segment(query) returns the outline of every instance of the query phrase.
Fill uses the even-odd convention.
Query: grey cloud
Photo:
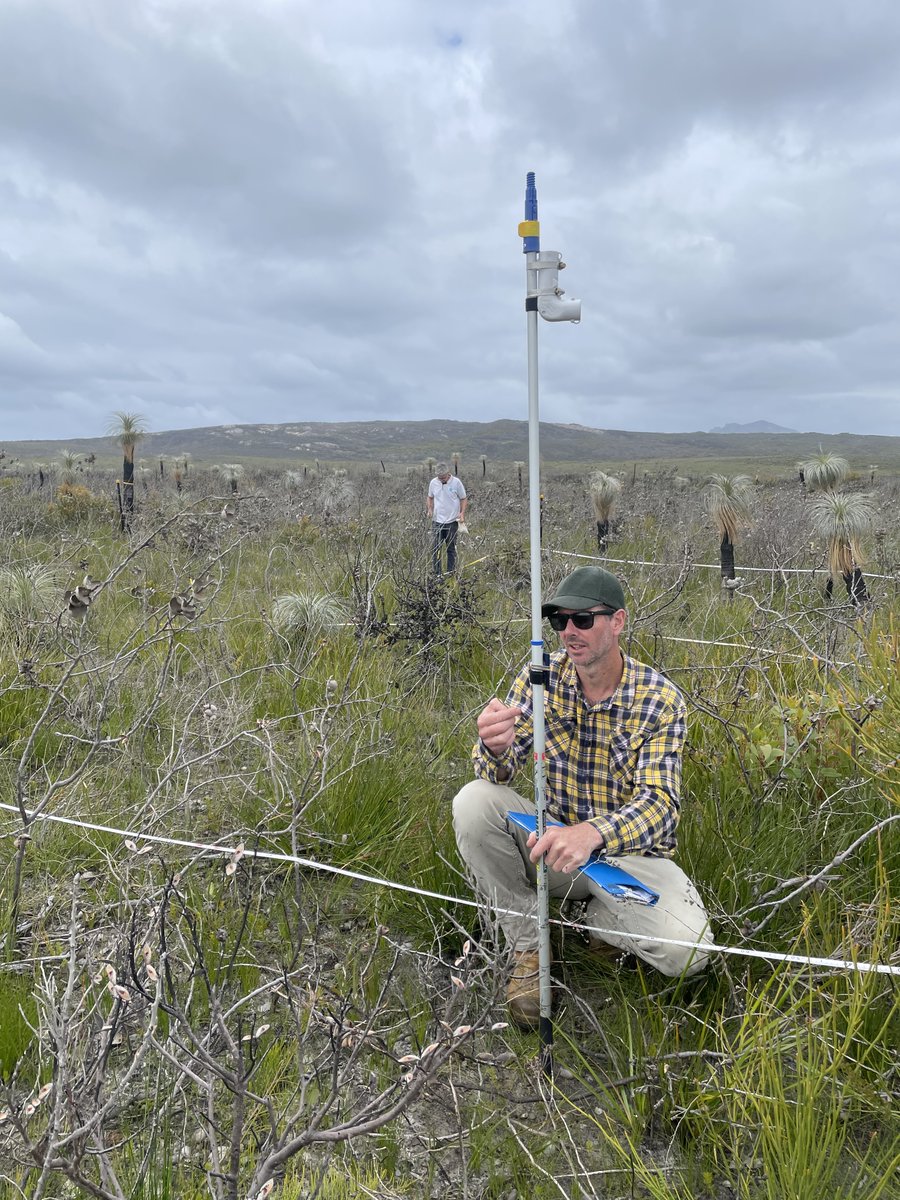
[[[660,154],[682,142],[699,123],[771,133],[800,121],[811,141],[833,130],[835,123],[857,128],[865,123],[864,110],[885,103],[885,90],[895,86],[900,37],[896,8],[886,0],[791,0],[762,0],[752,5],[734,5],[715,0],[693,0],[675,5],[645,0],[626,5],[595,4],[590,0],[561,0],[551,21],[542,8],[531,6],[530,36],[510,53],[498,55],[491,102],[508,111],[514,104],[546,146],[555,144],[570,154],[588,151],[607,168],[639,171]]]
[[[317,239],[344,238],[355,228],[361,241],[385,224],[390,210],[371,205],[373,180],[401,200],[406,190],[403,172],[383,151],[379,117],[342,84],[341,77],[311,54],[303,29],[273,20],[264,9],[236,6],[234,20],[194,26],[187,37],[176,22],[165,27],[150,19],[150,6],[104,1],[90,8],[61,3],[8,4],[0,17],[0,130],[6,142],[40,165],[48,164],[82,186],[204,230],[205,235],[286,249],[305,245],[312,227]]]
[[[525,411],[524,266],[518,234],[525,169],[537,169],[544,247],[559,249],[570,264],[560,283],[585,302],[580,328],[541,326],[542,398],[547,419],[632,428],[702,428],[723,422],[723,406],[798,427],[844,428],[849,405],[861,429],[900,432],[890,395],[900,370],[894,296],[898,259],[895,133],[900,115],[900,15],[891,4],[763,0],[751,7],[704,0],[610,5],[580,0],[459,3],[448,10],[407,0],[315,6],[97,1],[88,7],[57,0],[9,0],[0,10],[0,296],[0,374],[10,383],[5,437],[32,435],[46,424],[26,411],[49,412],[61,437],[102,430],[113,407],[143,410],[154,427],[344,417],[522,417]]]

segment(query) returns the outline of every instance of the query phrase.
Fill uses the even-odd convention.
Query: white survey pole
[[[558,272],[565,266],[558,252],[541,252],[535,174],[529,171],[526,178],[525,220],[518,226],[526,259],[526,303],[528,384],[529,527],[531,586],[531,654],[530,677],[533,699],[534,788],[537,836],[540,840],[546,829],[544,690],[545,686],[544,646],[542,633],[541,546],[541,505],[538,366],[538,315],[549,321],[567,320],[578,323],[581,313],[580,301],[563,299],[564,294],[558,286]],[[548,875],[544,857],[537,864],[540,1012],[539,1026],[542,1068],[548,1076],[552,1071],[552,1005]]]

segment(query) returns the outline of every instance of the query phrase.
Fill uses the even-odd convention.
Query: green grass
[[[32,980],[29,976],[5,972],[0,975],[0,1010],[4,1014],[0,1026],[0,1080],[8,1081],[18,1066],[20,1072],[27,1072],[31,1064],[30,1055],[34,1048],[34,1036],[32,1030],[36,1016],[36,1005],[34,997]]]
[[[190,840],[285,852],[464,898],[449,818],[453,794],[470,778],[475,715],[529,654],[527,516],[511,467],[473,482],[473,531],[459,580],[430,581],[419,479],[351,471],[358,503],[346,521],[321,512],[314,478],[289,504],[272,475],[246,482],[280,501],[242,502],[234,520],[209,503],[138,553],[97,601],[82,630],[44,630],[33,643],[33,680],[22,674],[16,646],[0,643],[0,776],[7,799],[27,740],[74,653],[81,658],[38,731],[22,777],[29,803],[52,813]],[[472,1196],[559,1196],[559,1188],[657,1197],[828,1200],[891,1194],[896,1170],[898,993],[886,977],[799,971],[731,957],[690,986],[597,966],[575,948],[560,967],[566,984],[556,1042],[562,1075],[546,1107],[534,1087],[535,1037],[502,1033],[516,1059],[498,1064],[468,1051],[451,1062],[421,1113],[423,1142],[393,1124],[359,1144],[290,1163],[281,1194],[322,1196],[458,1194],[463,1171]],[[717,572],[648,567],[629,569],[634,654],[668,671],[688,697],[690,721],[678,857],[698,883],[722,942],[803,954],[888,961],[897,942],[898,824],[888,824],[839,861],[853,841],[896,813],[900,771],[900,649],[888,586],[865,619],[821,600],[821,579],[747,577],[747,595],[722,603]],[[481,932],[472,909],[246,856],[230,877],[224,860],[169,846],[141,856],[118,838],[47,823],[35,825],[24,859],[17,952],[22,958],[66,952],[74,873],[79,926],[77,982],[86,997],[104,955],[127,969],[146,941],[161,963],[160,903],[164,888],[174,991],[201,1029],[219,1005],[272,1028],[254,1080],[258,1093],[289,1104],[329,1035],[310,1018],[309,990],[361,1021],[376,1000],[398,946],[412,958],[396,971],[354,1087],[385,1086],[400,1070],[392,1055],[435,1038],[465,931]],[[135,1196],[206,1195],[205,1160],[179,1157],[203,1098],[169,1108],[169,1065],[157,1057],[144,1091],[114,1129],[117,1167]],[[716,560],[717,548],[695,492],[675,496],[667,479],[643,480],[621,494],[612,556],[670,563]],[[129,554],[129,542],[90,512],[65,543],[44,498],[16,492],[16,527],[30,532],[2,542],[5,563],[62,560],[70,576],[106,577]],[[794,483],[763,485],[754,535],[737,548],[738,565],[769,565],[778,553],[807,568],[817,562]],[[547,478],[545,547],[591,555],[594,536],[583,475],[570,467]],[[30,1084],[36,1049],[17,1003],[34,1022],[36,974],[0,974],[0,1067]],[[269,618],[280,594],[336,595],[352,615],[371,588],[377,622],[277,636]],[[196,619],[168,627],[167,598],[207,572],[216,580]],[[243,1009],[241,999],[295,964],[308,970],[295,996],[297,1017],[277,993]],[[134,546],[184,500],[160,490],[137,511]],[[260,1107],[246,1126],[243,1170],[247,1176],[268,1118]],[[9,906],[14,848],[8,835],[0,843],[4,907]],[[580,561],[546,553],[546,586]],[[880,552],[889,563],[900,557],[897,532],[889,526]],[[223,1129],[231,1114],[227,1089],[217,1088],[214,1104]],[[459,998],[468,1006],[487,995],[487,977]],[[893,483],[879,480],[882,512],[893,511]],[[826,879],[806,888],[808,876],[835,862]],[[0,833],[15,834],[18,820],[4,813]],[[162,1014],[161,1037],[174,1035],[173,1015]],[[162,1114],[158,1129],[145,1119],[155,1104]],[[58,990],[66,972],[46,967]],[[477,1043],[495,1053],[498,1034]],[[0,1182],[1,1200],[20,1193]],[[138,1165],[153,1165],[138,1187]]]

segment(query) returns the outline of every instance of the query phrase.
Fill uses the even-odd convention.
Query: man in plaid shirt
[[[704,950],[667,944],[663,939],[711,943],[707,914],[694,885],[673,860],[680,809],[681,753],[686,731],[686,707],[679,690],[659,672],[623,654],[618,643],[626,621],[624,592],[618,578],[598,567],[581,567],[566,577],[541,610],[560,635],[563,649],[551,656],[545,694],[546,763],[545,774],[548,818],[563,824],[549,827],[539,841],[507,820],[507,814],[531,808],[509,785],[521,767],[531,763],[533,737],[532,690],[527,663],[514,681],[504,704],[494,697],[478,717],[479,740],[473,750],[476,778],[454,798],[454,824],[460,852],[480,893],[494,907],[524,914],[497,913],[515,960],[508,994],[511,1015],[522,1026],[533,1027],[539,1018],[535,864],[546,854],[551,896],[588,900],[586,924],[608,931],[592,940],[597,949],[615,956],[630,951],[668,976],[691,975],[702,969],[709,956]],[[593,854],[606,858],[660,894],[654,906],[612,896],[579,870]]]

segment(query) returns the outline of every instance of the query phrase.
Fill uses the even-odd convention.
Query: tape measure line
[[[865,963],[852,960],[802,955],[669,938],[657,937],[654,941],[666,945],[697,949],[711,953],[834,970],[880,974],[900,977],[900,966],[882,963]],[[454,896],[366,874],[319,861],[285,853],[248,849],[241,854],[242,859],[254,858],[285,863],[455,905],[474,908],[484,907],[478,900]],[[26,813],[29,819],[47,821],[151,844],[168,845],[231,858],[237,854],[237,848],[137,832],[45,813],[36,814]],[[598,935],[639,940],[642,935],[557,920],[552,920],[553,924]],[[536,919],[535,914],[503,909],[494,909],[501,914]],[[19,809],[14,805],[0,802],[0,809],[19,815]]]

